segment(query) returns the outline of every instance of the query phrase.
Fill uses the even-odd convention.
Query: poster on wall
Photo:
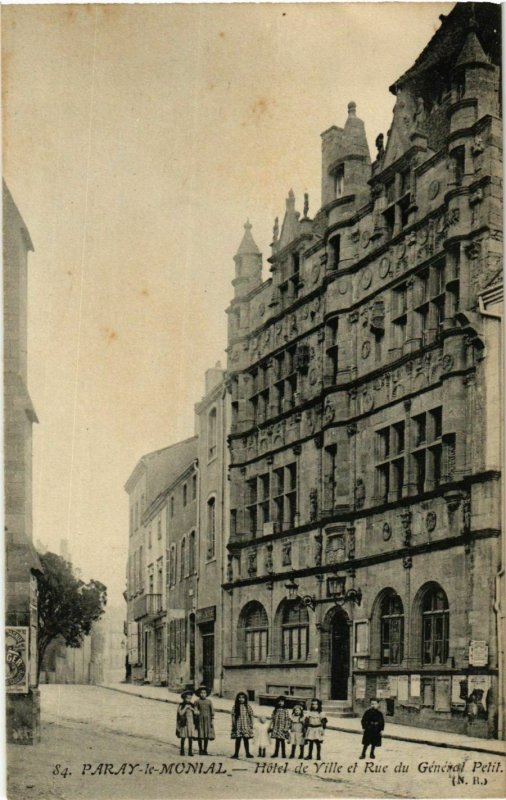
[[[390,698],[391,695],[390,690],[390,680],[388,676],[382,676],[377,678],[377,685],[376,694],[379,699],[383,699]]]
[[[398,693],[398,676],[389,676],[389,683],[390,697],[397,697]]]
[[[365,699],[366,693],[366,676],[355,676],[355,699]]]
[[[400,675],[397,679],[397,697],[399,702],[404,702],[408,701],[409,695],[409,675]]]
[[[435,682],[435,694],[434,707],[435,711],[450,711],[451,678],[449,677],[437,676]]]
[[[6,692],[12,694],[27,694],[29,687],[28,681],[29,677],[28,651],[29,641],[29,631],[28,627],[6,627],[5,636],[6,666]]]
[[[410,675],[410,691],[411,697],[418,698],[421,696],[421,688],[420,675]]]
[[[470,642],[468,658],[470,666],[480,667],[487,666],[488,662],[488,644],[486,641],[478,640],[474,640]]]
[[[452,675],[451,696],[451,705],[465,707],[467,695],[467,678],[461,675]]]

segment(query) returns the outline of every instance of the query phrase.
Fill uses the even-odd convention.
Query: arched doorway
[[[348,700],[348,681],[350,673],[350,624],[347,616],[342,609],[337,608],[334,612],[329,624],[330,642],[330,698],[337,700]]]

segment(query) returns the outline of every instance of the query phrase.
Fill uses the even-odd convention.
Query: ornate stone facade
[[[498,383],[487,363],[501,333],[480,314],[480,297],[498,278],[502,254],[501,122],[499,103],[499,45],[491,31],[500,27],[498,7],[458,3],[412,68],[390,88],[397,99],[389,138],[377,137],[378,158],[371,163],[364,127],[352,102],[344,128],[332,127],[322,134],[322,207],[311,220],[306,197],[302,217],[290,190],[281,231],[276,220],[269,264],[272,278],[262,282],[262,257],[248,225],[235,260],[234,298],[228,309],[228,381],[232,413],[230,447],[230,567],[227,575],[224,621],[235,648],[224,664],[224,693],[247,689],[256,695],[289,693],[347,701],[359,714],[371,695],[379,696],[387,714],[395,721],[466,731],[470,701],[482,691],[483,711],[472,732],[486,736],[493,732],[497,707],[497,636],[490,586],[497,568],[500,525],[500,453],[492,443]],[[478,671],[469,660],[469,641],[487,640],[488,658]]]

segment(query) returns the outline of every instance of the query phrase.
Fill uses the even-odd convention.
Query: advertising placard
[[[27,694],[29,689],[29,666],[28,662],[29,632],[28,627],[6,627],[5,638],[6,660],[6,693]]]

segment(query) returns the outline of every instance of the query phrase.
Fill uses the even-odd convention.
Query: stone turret
[[[235,290],[235,299],[241,298],[260,285],[262,281],[262,255],[251,234],[252,226],[248,219],[244,226],[245,232],[234,259],[235,263],[235,277],[232,283]]]
[[[371,161],[363,121],[356,116],[356,103],[352,101],[348,105],[348,116],[344,128],[333,126],[322,134],[322,206],[326,206],[335,200],[345,196],[367,194],[368,190],[368,182],[371,172]]]

